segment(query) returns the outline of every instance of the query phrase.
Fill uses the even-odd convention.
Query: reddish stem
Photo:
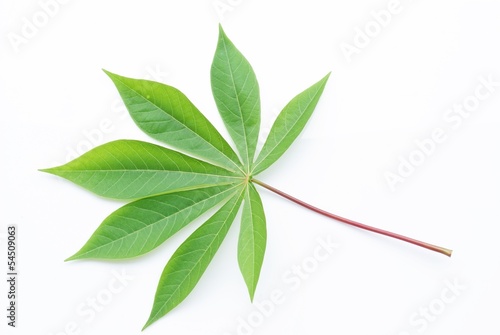
[[[452,250],[427,243],[417,240],[401,235],[377,228],[373,227],[348,219],[328,212],[311,205],[302,201],[267,184],[256,179],[252,179],[252,183],[253,182],[281,196],[306,208],[313,211],[325,216],[345,223],[353,226],[380,234],[397,239],[434,251],[445,255],[451,258]]]

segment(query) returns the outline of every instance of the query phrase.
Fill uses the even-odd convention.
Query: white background
[[[406,335],[411,334],[499,334],[500,265],[498,255],[500,180],[500,86],[457,127],[443,119],[448,109],[473,97],[482,77],[500,81],[500,3],[496,1],[459,1],[401,0],[389,23],[377,33],[373,13],[388,8],[389,1],[305,1],[221,0],[231,8],[219,16],[212,1],[67,1],[44,23],[41,5],[37,1],[1,0],[0,76],[2,184],[2,270],[6,261],[5,249],[6,225],[17,224],[19,233],[19,275],[18,327],[7,334],[138,334],[149,314],[160,273],[177,246],[202,222],[197,221],[147,256],[120,262],[62,262],[80,248],[101,221],[122,203],[102,199],[62,179],[36,171],[64,162],[75,152],[88,150],[89,137],[98,144],[121,138],[151,140],[136,127],[120,106],[118,93],[101,68],[130,77],[151,78],[180,88],[226,136],[211,94],[209,71],[216,43],[219,23],[253,66],[259,80],[262,97],[262,130],[268,130],[278,112],[293,96],[332,70],[332,74],[315,112],[303,134],[280,161],[260,176],[263,181],[327,210],[375,226],[454,249],[452,258],[352,228],[315,214],[262,189],[262,196],[268,220],[268,247],[255,301],[267,301],[275,290],[283,291],[283,301],[264,317],[250,301],[236,261],[237,221],[197,288],[178,308],[146,330],[144,334],[239,334],[274,334]],[[385,178],[387,172],[397,173],[400,159],[408,159],[418,148],[414,141],[429,138],[436,127],[445,130],[446,138],[393,191]],[[348,60],[341,50],[342,43],[353,45],[358,29],[373,29],[370,41]],[[339,246],[328,258],[318,264],[311,258],[319,240],[334,240]],[[15,47],[8,37],[21,36],[25,20],[39,24],[38,30]],[[305,263],[308,273],[297,290],[290,282],[292,266]],[[116,271],[132,277],[117,293],[108,294]],[[91,318],[88,302],[93,299],[104,302]],[[1,285],[1,309],[5,311],[7,286]],[[455,293],[447,289],[447,281],[461,286]],[[1,329],[8,329],[3,315]]]

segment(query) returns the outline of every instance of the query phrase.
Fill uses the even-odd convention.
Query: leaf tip
[[[75,254],[65,259],[64,262],[67,262],[75,260],[79,258],[78,256],[78,252],[77,254]]]
[[[86,259],[90,258],[87,252],[82,248],[77,252],[64,260],[65,262],[77,260]]]
[[[120,78],[120,76],[103,68],[102,71],[114,82],[115,80]]]
[[[109,78],[113,80],[117,75],[103,68],[102,69],[102,70]]]
[[[227,35],[226,35],[221,23],[219,23],[219,39],[227,39]]]
[[[327,81],[329,78],[332,72],[333,71],[331,71],[327,73],[323,78],[324,81]]]
[[[57,172],[59,167],[51,167],[53,168],[48,168],[38,169],[37,171],[45,173],[47,173],[55,175],[59,174]]]
[[[147,321],[141,330],[142,331],[143,331],[147,328],[153,323],[156,321],[154,320],[150,317],[149,317]]]
[[[245,280],[246,284],[247,284],[247,288],[251,304],[252,303],[253,303],[256,290],[257,286],[257,282],[250,282]]]
[[[249,291],[250,302],[253,303],[254,299],[254,295],[255,291]]]

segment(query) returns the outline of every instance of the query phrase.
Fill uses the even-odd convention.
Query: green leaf
[[[240,170],[238,157],[231,147],[216,129],[182,92],[175,88],[167,85],[151,81],[127,78],[105,71],[108,76],[112,79],[133,119],[142,130],[152,137],[180,150],[198,157],[235,172]]]
[[[310,87],[293,98],[284,108],[280,113],[273,125],[261,151],[255,163],[253,173],[255,175],[266,169],[282,156],[302,131],[313,112],[328,80],[330,72],[325,77]]]
[[[246,189],[245,197],[241,221],[241,225],[238,246],[238,261],[240,269],[246,283],[249,292],[250,298],[253,302],[254,295],[259,278],[264,257],[265,252],[267,235],[266,230],[266,221],[263,207],[261,199],[253,184],[249,183]]]
[[[190,293],[196,285],[216,253],[227,233],[237,213],[243,198],[243,192],[234,196],[190,236],[185,241],[175,252],[165,267],[161,275],[156,293],[152,310],[150,316],[143,329],[144,329],[165,315],[183,301]]]
[[[250,296],[253,301],[261,272],[267,241],[266,220],[260,195],[255,188],[255,183],[303,206],[333,218],[338,218],[294,198],[252,177],[268,168],[287,150],[303,129],[313,112],[328,80],[329,74],[291,100],[278,116],[258,157],[256,151],[261,118],[259,85],[252,67],[219,26],[219,37],[211,68],[211,88],[220,115],[235,146],[235,151],[219,132],[182,92],[173,87],[152,81],[128,78],[104,70],[116,86],[134,122],[149,136],[166,144],[169,148],[132,140],[121,140],[105,144],[62,166],[41,170],[67,179],[102,196],[118,199],[135,199],[112,213],[104,220],[81,249],[66,260],[87,259],[124,259],[138,256],[151,251],[211,208],[224,203],[212,216],[189,236],[175,252],[164,268],[157,288],[151,313],[143,329],[155,322],[182,302],[193,290],[219,248],[244,201],[238,245],[238,263]]]
[[[225,34],[221,26],[219,26],[219,37],[217,46],[211,69],[211,84],[213,93],[217,107],[229,133],[234,141],[242,159],[244,166],[250,171],[256,148],[258,138],[260,123],[260,99],[258,83],[254,72],[250,64],[229,39]]]
[[[123,206],[107,217],[90,238],[86,244],[73,256],[66,260],[71,260],[88,258],[103,259],[118,259],[134,257],[148,252],[155,248],[199,216],[237,191],[242,186],[234,185],[224,185],[167,194],[141,199]]]
[[[205,187],[220,184],[236,183],[240,178],[233,173],[221,168],[169,149],[145,142],[130,140],[120,140],[110,142],[93,149],[76,159],[62,166],[41,170],[67,179],[99,195],[117,199],[134,199],[157,194],[191,188]]]

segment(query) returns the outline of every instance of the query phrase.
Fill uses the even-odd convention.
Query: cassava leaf
[[[229,39],[224,32],[221,26],[219,26],[219,37],[217,46],[211,69],[211,83],[213,95],[220,114],[230,135],[235,143],[247,172],[250,171],[250,166],[253,161],[258,138],[260,123],[260,99],[258,83],[254,72],[250,64]]]
[[[145,142],[130,140],[119,140],[104,144],[95,148],[63,166],[41,170],[67,179],[99,195],[117,199],[134,199],[162,193],[213,185],[234,183],[242,178],[224,169],[193,158],[169,149]]]
[[[119,92],[132,118],[141,129],[150,136],[175,148],[213,163],[234,172],[240,170],[240,164],[238,156],[227,142],[210,122],[193,104],[182,92],[175,88],[167,85],[151,81],[127,78],[105,71],[107,75],[111,78]]]
[[[210,218],[191,235],[187,238],[175,252],[166,265],[161,275],[156,293],[152,310],[150,316],[143,329],[147,327],[169,312],[185,299],[194,288],[210,263],[225,237],[237,213],[243,198],[243,192],[240,192],[234,196],[224,205]]]
[[[74,255],[66,260],[71,260],[88,258],[101,259],[118,259],[134,257],[148,252],[155,248],[199,216],[236,192],[242,186],[234,185],[224,185],[166,194],[142,199],[132,202],[120,208],[107,217],[90,238],[86,244]]]
[[[170,149],[149,143],[132,140],[120,140],[105,144],[62,166],[43,170],[67,179],[102,196],[118,199],[135,199],[112,213],[105,219],[81,249],[67,260],[86,259],[119,259],[135,257],[149,252],[201,215],[218,204],[224,203],[215,213],[182,243],[167,263],[161,275],[150,315],[143,329],[155,322],[182,302],[195,287],[219,248],[244,201],[238,245],[238,263],[252,301],[260,275],[267,243],[266,220],[260,195],[254,187],[255,183],[313,210],[316,209],[252,177],[270,166],[288,149],[307,123],[325,87],[329,74],[291,100],[278,116],[259,155],[255,158],[260,122],[260,105],[259,86],[254,72],[250,64],[219,27],[219,38],[211,69],[211,87],[218,110],[238,152],[233,149],[219,132],[182,92],[173,87],[152,81],[128,78],[106,71],[118,90],[133,120],[145,133],[175,149]]]
[[[330,74],[329,73],[319,81],[293,98],[284,108],[280,113],[273,125],[261,151],[254,164],[253,174],[255,175],[266,169],[282,156],[301,132],[312,114],[323,91]]]
[[[244,201],[238,245],[238,263],[252,301],[260,275],[267,241],[266,220],[262,203],[254,184],[259,185],[310,210],[354,226],[411,243],[451,256],[450,250],[359,223],[321,210],[254,178],[278,160],[298,136],[311,116],[322,94],[330,74],[296,96],[285,106],[275,121],[259,155],[254,161],[260,122],[260,105],[259,88],[255,74],[249,63],[228,38],[220,26],[218,42],[211,69],[211,85],[217,107],[226,127],[236,146],[239,156],[215,128],[179,90],[170,86],[150,81],[127,78],[105,71],[113,81],[136,124],[146,133],[184,153],[143,142],[128,140],[111,142],[94,149],[68,164],[44,171],[66,178],[100,195],[121,199],[141,198],[120,208],[108,216],[81,249],[70,260],[83,258],[118,259],[141,255],[153,249],[218,203],[225,202],[213,215],[183,242],[167,263],[161,275],[150,316],[143,329],[149,326],[181,303],[195,287],[219,248]]]
[[[238,245],[238,261],[240,269],[247,286],[251,301],[254,296],[260,274],[265,252],[267,235],[266,228],[266,221],[263,207],[261,199],[253,184],[249,184],[246,189],[242,214],[240,231]]]

